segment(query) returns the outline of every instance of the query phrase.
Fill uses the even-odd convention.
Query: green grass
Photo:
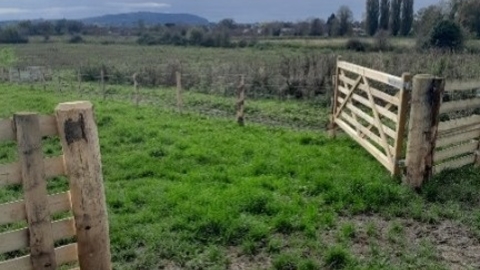
[[[157,269],[175,266],[185,269],[225,269],[229,267],[243,265],[249,269],[441,269],[452,262],[441,259],[436,251],[429,249],[428,243],[416,245],[413,241],[408,241],[409,219],[420,227],[452,220],[473,231],[480,230],[480,212],[473,207],[478,207],[478,200],[471,201],[473,194],[463,194],[463,189],[454,190],[452,196],[442,195],[454,185],[466,185],[465,188],[479,192],[478,171],[468,168],[463,171],[461,179],[447,173],[448,180],[436,179],[430,183],[422,194],[417,194],[391,179],[386,171],[358,145],[346,137],[330,140],[320,131],[299,130],[250,123],[242,129],[229,119],[202,115],[194,112],[176,113],[166,107],[146,105],[136,108],[128,102],[93,99],[98,123],[109,216],[112,257],[115,269]],[[79,95],[72,92],[57,93],[39,91],[25,86],[1,85],[0,90],[0,118],[7,117],[18,111],[35,111],[51,114],[58,103],[78,99]],[[0,148],[0,164],[16,161],[15,143],[1,143]],[[21,197],[21,187],[8,187],[0,190],[0,204]],[[56,140],[45,141],[44,152],[49,155],[59,154]],[[257,108],[262,113],[272,109],[271,101],[258,101]],[[66,189],[66,182],[49,185],[50,193]],[[290,101],[275,104],[279,107],[302,106]],[[210,102],[224,104],[231,102],[212,97]],[[377,225],[359,222],[360,218],[370,219]],[[398,256],[392,251],[401,249],[403,254]],[[357,243],[369,250],[364,254]],[[376,249],[376,245],[387,245]]]

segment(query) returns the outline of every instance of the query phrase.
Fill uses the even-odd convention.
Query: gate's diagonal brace
[[[359,76],[359,77],[355,82],[355,83],[349,90],[349,92],[344,101],[341,105],[337,110],[337,112],[335,112],[335,114],[334,118],[338,118],[344,108],[353,95],[354,92],[360,84],[363,78],[363,76]]]
[[[365,79],[364,78],[364,82],[367,87],[367,92],[369,100],[371,104],[371,108],[373,112],[375,120],[376,120],[378,127],[377,127],[384,145],[383,146],[388,157],[392,157],[392,153],[390,151],[388,141],[384,131],[382,127],[383,125],[381,121],[379,112],[378,112],[376,104],[373,96],[371,92],[369,82]]]

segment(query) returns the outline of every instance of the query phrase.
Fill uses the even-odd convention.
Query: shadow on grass
[[[447,170],[438,175],[437,175],[424,186],[420,195],[430,202],[440,203],[455,202],[466,207],[473,207],[480,206],[480,168],[474,168],[472,165],[464,168],[455,170]]]

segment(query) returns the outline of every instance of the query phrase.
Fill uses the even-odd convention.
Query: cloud
[[[0,8],[0,14],[3,15],[11,15],[18,14],[27,13],[30,11],[26,9],[16,8]]]
[[[133,3],[122,3],[117,2],[113,3],[108,3],[115,6],[121,6],[129,8],[170,8],[171,6],[170,4],[164,3],[151,2]]]

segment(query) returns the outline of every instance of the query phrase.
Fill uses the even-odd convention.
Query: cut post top
[[[59,104],[56,108],[57,111],[61,111],[80,110],[87,110],[92,109],[93,105],[90,101],[76,101],[74,102],[68,102]]]

